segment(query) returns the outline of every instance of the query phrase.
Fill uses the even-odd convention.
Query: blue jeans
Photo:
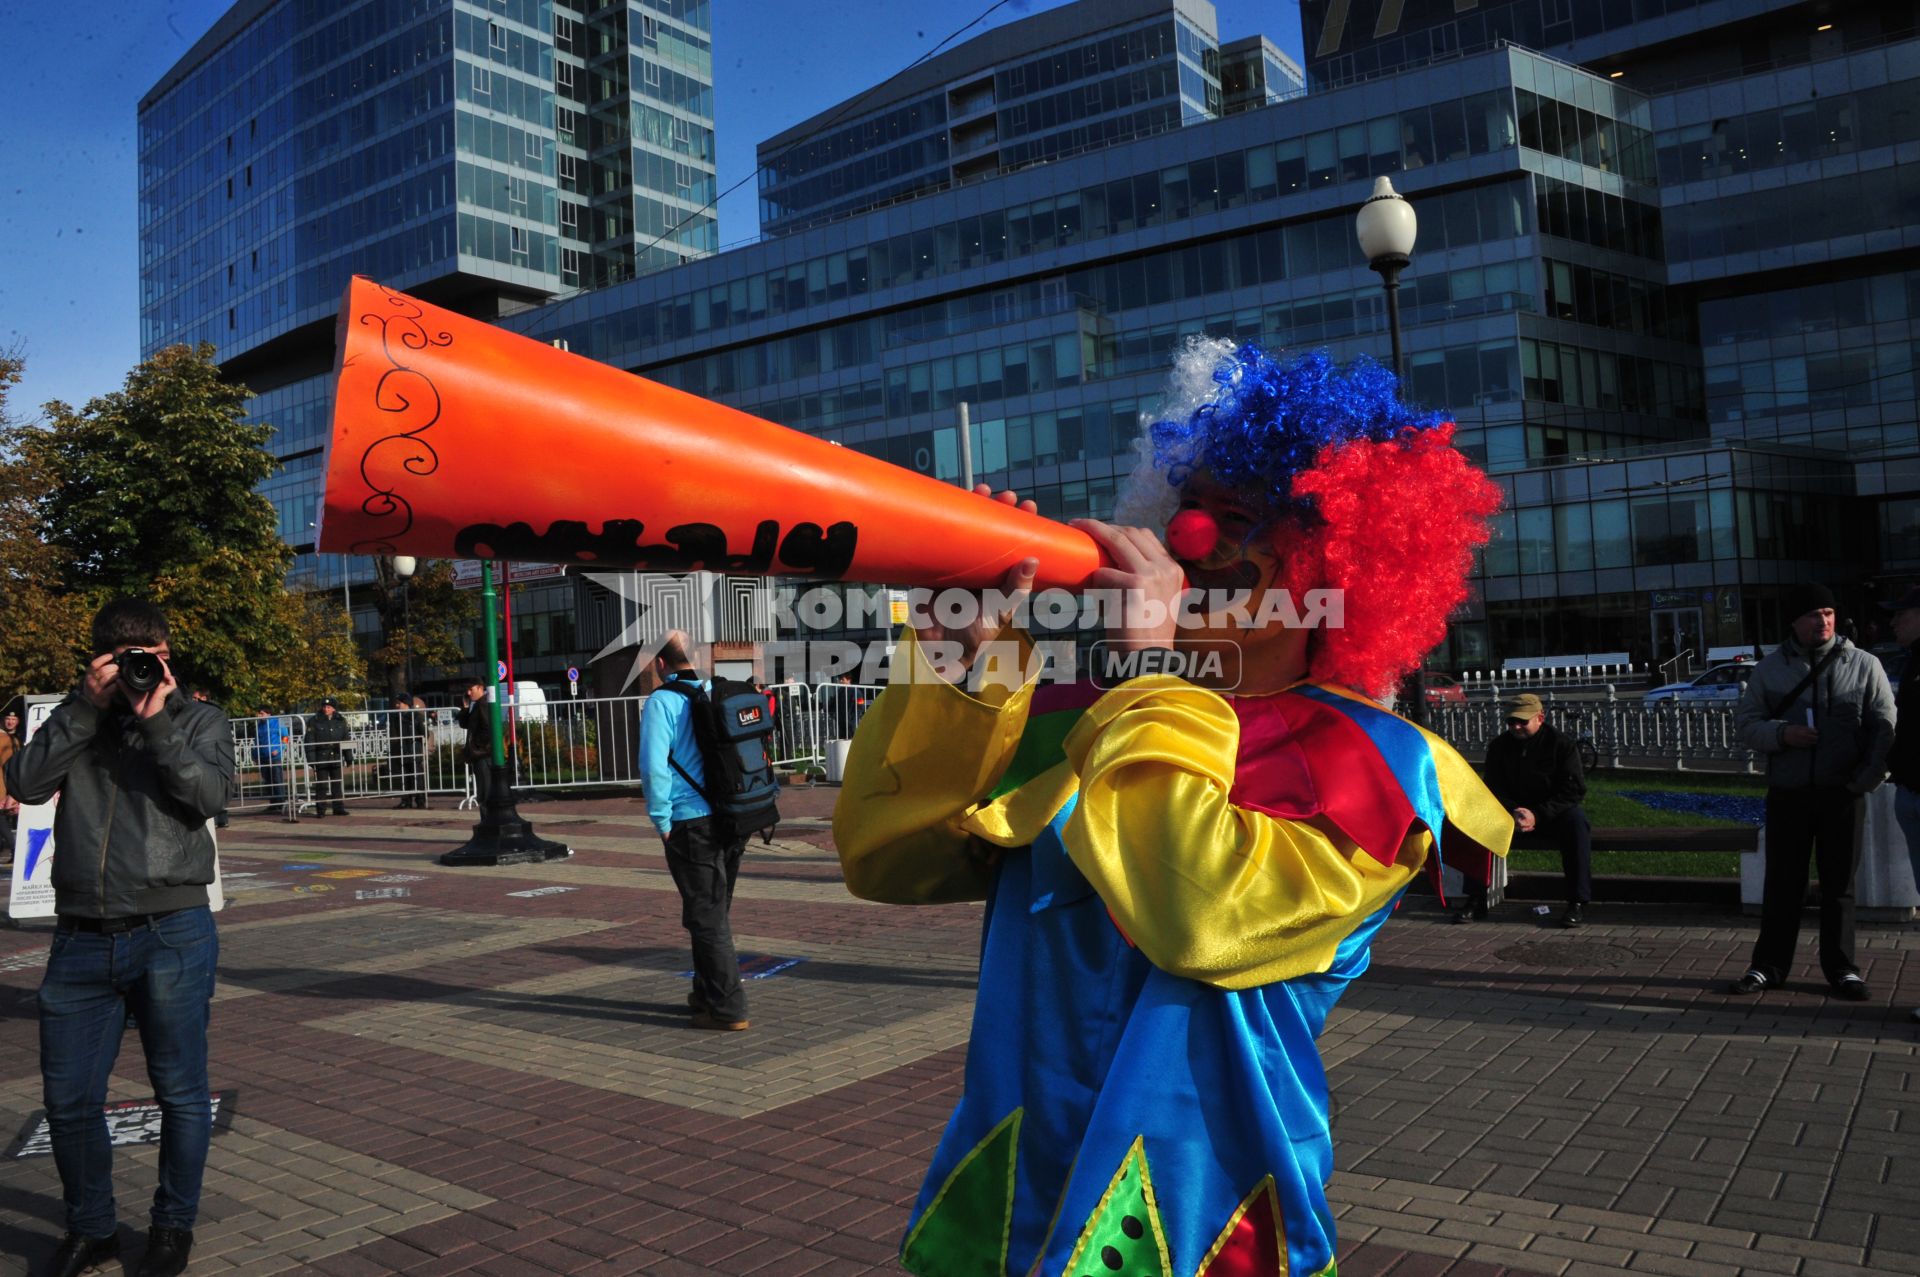
[[[1897,824],[1904,836],[1917,890],[1920,890],[1920,792],[1901,785],[1894,785],[1894,811]]]
[[[41,1073],[52,1146],[64,1193],[68,1230],[98,1239],[117,1230],[111,1178],[112,1153],[103,1105],[129,1013],[138,1025],[150,1081],[162,1114],[158,1183],[151,1216],[152,1225],[190,1230],[196,1220],[212,1122],[208,1077],[207,1032],[219,943],[211,913],[205,906],[186,909],[125,932],[102,934],[60,925],[53,938],[46,973],[39,990]]]

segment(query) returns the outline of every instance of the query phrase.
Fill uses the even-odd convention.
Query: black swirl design
[[[423,323],[424,309],[405,295],[375,284],[390,309],[386,312],[370,311],[357,317],[358,324],[379,327],[380,352],[387,366],[374,387],[372,408],[386,416],[375,419],[394,428],[367,446],[359,462],[359,472],[370,493],[361,503],[362,512],[380,524],[378,536],[353,543],[352,553],[394,554],[395,540],[411,529],[414,509],[394,481],[404,476],[424,477],[437,471],[441,458],[424,436],[439,421],[443,401],[431,378],[407,362],[408,353],[453,345],[451,333],[430,331]],[[355,405],[336,404],[336,413],[354,409]]]

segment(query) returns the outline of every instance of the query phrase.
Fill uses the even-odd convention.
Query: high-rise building
[[[790,231],[1011,170],[1217,117],[1222,108],[1215,12],[1210,0],[1108,0],[1101,4],[1075,3],[1049,9],[975,37],[759,144],[758,155],[762,230],[771,235]]]
[[[613,363],[945,478],[958,474],[956,404],[970,404],[978,477],[1030,493],[1054,516],[1104,512],[1178,341],[1195,331],[1386,357],[1382,290],[1356,248],[1352,218],[1376,176],[1389,175],[1417,208],[1421,235],[1402,290],[1409,395],[1457,416],[1460,442],[1492,471],[1508,496],[1469,606],[1437,659],[1457,668],[1560,653],[1703,661],[1778,640],[1785,584],[1808,577],[1833,583],[1867,631],[1871,597],[1920,578],[1920,452],[1913,367],[1920,295],[1920,48],[1914,4],[1551,0],[1472,5],[1327,0],[1307,5],[1308,94],[1026,168],[1003,152],[963,184],[938,175],[909,202],[866,210],[776,202],[776,217],[840,219],[508,321]],[[1528,12],[1557,56],[1518,48]],[[777,140],[797,154],[809,144],[804,126]],[[1049,11],[1065,23],[1093,8],[1085,2]]]
[[[239,0],[139,102],[143,354],[175,342],[213,342],[225,369],[259,393],[249,411],[277,427],[272,447],[286,468],[267,485],[302,582],[332,588],[346,580],[343,560],[311,553],[328,419],[334,321],[347,279],[357,272],[463,312],[494,319],[581,288],[605,285],[713,252],[719,236],[709,208],[715,192],[710,13],[703,0]]]
[[[1389,175],[1416,207],[1421,233],[1401,290],[1409,395],[1455,414],[1461,444],[1492,471],[1508,496],[1472,598],[1438,660],[1458,668],[1558,653],[1707,657],[1778,640],[1785,584],[1809,577],[1832,583],[1865,627],[1869,599],[1920,580],[1920,447],[1914,367],[1920,332],[1920,7],[1910,0],[1524,1],[1308,0],[1306,94],[1276,93],[1264,65],[1259,93],[1281,99],[1229,113],[1227,70],[1252,42],[1217,47],[1209,9],[1191,0],[1078,0],[998,29],[992,49],[970,43],[766,143],[762,155],[813,157],[763,178],[773,238],[505,316],[506,326],[942,478],[958,477],[957,405],[969,404],[977,477],[1034,495],[1048,515],[1104,513],[1179,341],[1196,332],[1386,357],[1383,293],[1356,247],[1352,218],[1377,176]],[[1127,63],[1127,84],[1155,67],[1188,86],[1188,39],[1200,90],[1155,98],[1156,122],[1076,139],[1056,102],[1107,103],[1108,76],[1011,97],[1011,68],[1071,79],[1080,47],[1127,59],[1145,31],[1171,32],[1173,61]],[[578,663],[615,631],[555,591],[542,660]],[[194,201],[153,206],[206,222],[227,164],[216,131],[200,146]],[[913,138],[940,138],[927,163],[893,154]],[[192,313],[225,320],[216,277]]]
[[[1219,51],[1219,69],[1223,115],[1273,104],[1305,91],[1305,75],[1300,65],[1263,35],[1254,35],[1222,44]]]

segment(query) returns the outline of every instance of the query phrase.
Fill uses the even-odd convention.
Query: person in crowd
[[[1527,693],[1510,697],[1505,704],[1505,731],[1488,744],[1483,775],[1489,788],[1512,816],[1518,837],[1550,843],[1560,853],[1567,905],[1559,920],[1562,927],[1579,927],[1591,898],[1591,826],[1582,806],[1586,785],[1576,739],[1548,724],[1540,697]],[[1468,905],[1454,915],[1457,921],[1470,921],[1485,915],[1484,896],[1475,899],[1471,891]]]
[[[403,810],[425,807],[423,757],[424,715],[414,712],[412,696],[403,692],[393,699],[392,711],[389,715],[389,774],[399,798],[395,808]]]
[[[1916,886],[1920,891],[1920,586],[1914,586],[1895,600],[1880,605],[1890,614],[1889,623],[1894,640],[1906,649],[1906,660],[1896,699],[1895,736],[1886,761],[1894,788],[1894,809],[1896,822],[1904,838]],[[1920,1021],[1920,1006],[1911,1011],[1913,1020]]]
[[[51,872],[58,918],[38,996],[42,1085],[54,1159],[63,1189],[67,1231],[45,1270],[52,1277],[73,1277],[114,1263],[119,1251],[112,1174],[112,1147],[103,1106],[129,1015],[135,1022],[161,1116],[158,1179],[139,1277],[174,1277],[188,1266],[212,1127],[207,1038],[219,944],[207,893],[215,872],[215,848],[205,823],[225,804],[235,769],[232,733],[220,710],[181,693],[169,667],[172,656],[167,618],[149,602],[119,597],[103,606],[92,620],[92,657],[76,687],[5,767],[9,791],[34,804],[60,795],[54,818],[56,852]],[[119,660],[136,647],[159,659],[157,681],[138,691]]]
[[[474,784],[476,801],[482,809],[488,806],[496,779],[493,763],[492,704],[488,701],[485,685],[476,678],[468,684],[459,722],[467,732],[461,755]]]
[[[289,802],[285,781],[285,768],[284,764],[286,729],[282,719],[261,708],[256,712],[255,749],[263,786],[270,811]]]
[[[682,922],[690,937],[695,972],[689,999],[694,1029],[740,1032],[751,1028],[730,925],[730,909],[746,841],[722,824],[700,791],[706,783],[706,766],[695,738],[691,697],[666,689],[674,683],[690,683],[709,693],[712,685],[692,665],[688,635],[675,630],[667,635],[653,666],[663,688],[646,699],[640,725],[639,768],[649,817],[663,841],[668,866],[682,900]]]
[[[1399,404],[1392,375],[1365,361],[1342,370],[1321,354],[1285,360],[1223,342],[1190,347],[1161,420],[1145,431],[1116,523],[1076,522],[1104,551],[1086,586],[1105,593],[1106,640],[1091,683],[1047,683],[1031,640],[998,606],[976,601],[973,624],[937,621],[902,634],[886,688],[856,733],[832,827],[847,886],[857,897],[896,904],[988,900],[964,1093],[933,1159],[902,1241],[903,1267],[937,1277],[1002,1277],[1007,1273],[1330,1274],[1338,1247],[1325,1189],[1334,1171],[1326,1074],[1315,1039],[1411,881],[1446,855],[1485,881],[1490,856],[1505,853],[1515,824],[1457,752],[1377,702],[1442,639],[1499,494],[1451,444],[1451,426]],[[1027,558],[1001,584],[1017,602],[1041,566]],[[1307,621],[1303,599],[1341,600],[1342,620]]]
[[[414,695],[410,702],[417,740],[417,768],[420,784],[416,805],[418,810],[427,810],[430,805],[429,799],[432,787],[430,758],[433,747],[429,708],[423,696]]]
[[[1894,701],[1882,664],[1837,633],[1835,596],[1827,586],[1812,582],[1789,590],[1784,611],[1791,619],[1787,639],[1757,664],[1735,711],[1735,726],[1742,743],[1766,758],[1765,863],[1761,925],[1748,970],[1731,985],[1731,993],[1750,996],[1779,987],[1791,972],[1808,878],[1809,856],[1817,863],[1820,882],[1820,966],[1834,997],[1864,1002],[1872,996],[1855,960],[1852,882],[1861,798],[1882,783],[1894,737]]]
[[[11,866],[16,838],[16,819],[20,804],[7,790],[4,781],[4,768],[21,744],[15,733],[18,715],[10,712],[5,716],[7,723],[0,731],[0,867]]]
[[[343,751],[351,736],[349,725],[340,713],[336,699],[330,696],[321,701],[319,712],[308,719],[304,735],[306,758],[313,771],[315,815],[324,819],[330,802],[333,816],[346,816],[350,814],[344,802],[343,773]]]
[[[190,693],[192,700],[202,704],[212,704],[209,691],[203,686],[195,686]],[[223,804],[215,819],[216,828],[228,828],[230,818],[227,805]]]

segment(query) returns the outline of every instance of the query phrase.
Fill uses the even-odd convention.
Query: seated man
[[[1559,924],[1569,928],[1582,925],[1585,906],[1591,902],[1591,828],[1580,805],[1587,791],[1576,739],[1546,723],[1543,704],[1537,695],[1526,693],[1509,698],[1505,704],[1506,731],[1488,744],[1483,778],[1502,806],[1511,813],[1516,832],[1529,842],[1548,844],[1560,851],[1567,903]],[[1455,916],[1465,922],[1476,914],[1470,908]]]
[[[1115,594],[1107,642],[1132,670],[1169,667],[1168,650],[1238,652],[1228,679],[1151,672],[1093,684],[1036,686],[1029,640],[996,614],[954,631],[932,625],[902,639],[887,688],[856,734],[833,827],[848,886],[859,897],[897,903],[989,901],[964,1095],[938,1148],[902,1245],[906,1268],[938,1277],[1109,1272],[1252,1277],[1332,1273],[1336,1242],[1324,1188],[1332,1172],[1328,1084],[1314,1041],[1345,985],[1368,966],[1370,942],[1412,879],[1440,859],[1480,865],[1504,850],[1513,825],[1454,750],[1375,702],[1441,638],[1498,495],[1450,444],[1452,427],[1398,404],[1392,375],[1364,361],[1345,371],[1318,354],[1282,364],[1253,347],[1195,343],[1166,417],[1145,434],[1119,526],[1080,521],[1107,557],[1086,585]],[[1266,605],[1322,588],[1344,593],[1344,624],[1311,629]],[[1171,618],[1189,583],[1209,593],[1205,614]],[[1015,597],[1033,582],[1038,562],[1026,559],[1005,582]],[[1213,591],[1248,599],[1243,610],[1213,606]]]

